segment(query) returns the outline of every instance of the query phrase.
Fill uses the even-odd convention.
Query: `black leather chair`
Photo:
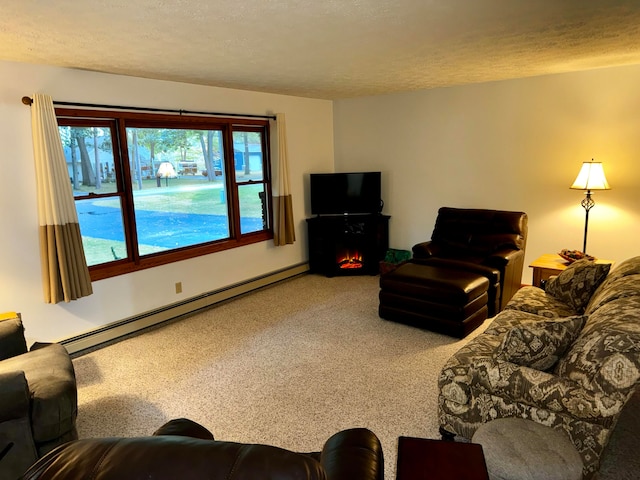
[[[413,246],[413,256],[409,263],[381,276],[379,314],[382,318],[414,324],[462,338],[478,326],[488,317],[492,317],[500,311],[520,287],[523,267],[528,224],[526,213],[483,209],[464,209],[443,207],[439,209],[431,240]]]
[[[413,246],[413,262],[423,264],[476,272],[489,279],[489,316],[495,315],[502,309],[521,286],[521,282],[528,229],[528,218],[526,213],[520,212],[480,209],[464,209],[443,207],[439,210],[431,240]]]
[[[329,438],[320,452],[308,453],[297,453],[273,446],[216,441],[207,429],[189,419],[175,419],[162,426],[151,437],[83,439],[59,447],[33,465],[23,476],[23,480],[84,480],[90,478],[105,480],[149,479],[160,480],[188,479],[193,480],[240,479],[321,480],[383,480],[384,470],[382,447],[376,435],[363,427],[341,431]]]

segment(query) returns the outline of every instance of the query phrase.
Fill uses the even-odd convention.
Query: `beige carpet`
[[[79,388],[78,430],[81,437],[126,436],[148,435],[169,418],[188,417],[208,427],[219,440],[270,444],[297,451],[319,450],[326,439],[338,430],[359,426],[370,428],[383,442],[387,479],[394,479],[398,435],[439,438],[436,412],[437,376],[444,361],[467,341],[383,320],[377,316],[378,277],[362,276],[327,278],[315,275],[306,275],[251,294],[184,319],[170,323],[74,359]],[[637,450],[638,402],[636,398],[626,426],[612,442],[611,460],[602,468],[606,479],[636,478]]]

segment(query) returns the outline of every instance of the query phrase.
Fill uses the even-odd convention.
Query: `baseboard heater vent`
[[[194,314],[199,311],[220,303],[308,272],[309,268],[308,263],[303,263],[257,277],[179,302],[129,318],[114,322],[94,330],[60,341],[74,358],[126,336],[167,321]]]

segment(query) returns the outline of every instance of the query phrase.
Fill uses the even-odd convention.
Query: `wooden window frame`
[[[120,196],[128,257],[90,266],[89,270],[92,281],[99,280],[185,260],[273,239],[273,227],[269,121],[265,119],[251,119],[198,115],[180,115],[161,113],[144,113],[125,111],[95,110],[72,108],[55,108],[59,126],[111,126],[116,177],[117,194],[104,194],[105,198]],[[224,173],[228,207],[229,234],[227,238],[145,255],[139,255],[137,244],[132,182],[126,132],[126,127],[149,128],[172,128],[196,130],[222,130],[225,166]],[[266,229],[242,234],[240,228],[239,186],[257,182],[236,181],[234,161],[233,133],[242,131],[260,132],[262,141],[263,182],[265,191]],[[77,200],[87,199],[87,195],[74,197]],[[90,194],[91,198],[100,198],[102,194]]]

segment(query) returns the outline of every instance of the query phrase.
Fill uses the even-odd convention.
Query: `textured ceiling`
[[[326,99],[337,99],[632,64],[640,64],[640,1],[570,0],[179,0],[0,0],[0,60],[52,65],[150,78]]]

